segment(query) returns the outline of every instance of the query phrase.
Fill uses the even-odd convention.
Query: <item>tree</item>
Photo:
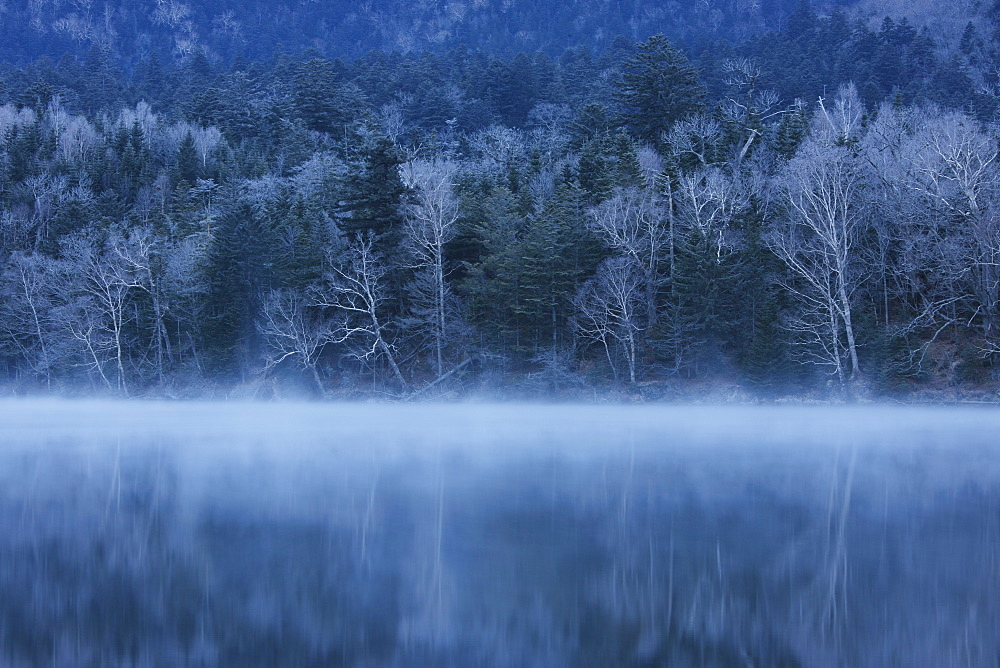
[[[997,219],[996,203],[1000,195],[1000,165],[997,160],[996,138],[983,131],[975,121],[960,113],[950,113],[927,119],[908,147],[914,170],[909,186],[919,193],[927,208],[937,220],[932,222],[944,232],[937,245],[942,251],[955,245],[963,256],[960,261],[962,269],[968,272],[967,285],[975,303],[973,310],[987,338],[995,337],[1000,309],[1000,224]]]
[[[723,138],[723,128],[717,120],[708,114],[696,114],[675,123],[664,139],[665,148],[669,151],[668,155],[676,161],[678,165],[686,170],[704,167],[722,162],[719,149]]]
[[[34,249],[38,250],[44,247],[49,251],[55,244],[58,230],[51,230],[52,223],[59,212],[62,202],[66,198],[68,187],[68,179],[64,176],[54,176],[46,173],[27,178],[24,182],[24,187],[27,191],[32,201],[32,211],[31,222],[35,232]],[[79,220],[74,223],[79,224]]]
[[[135,244],[120,230],[113,229],[103,240],[92,233],[83,232],[67,236],[59,245],[64,262],[61,288],[69,297],[63,310],[66,326],[76,341],[81,345],[83,357],[90,368],[97,372],[106,387],[127,396],[129,392],[126,364],[131,365],[130,354],[135,344],[134,330],[130,327],[137,319],[136,311],[133,307],[136,291],[149,291],[143,280],[147,277],[136,271],[137,267],[128,257],[137,255],[130,247]]]
[[[326,133],[338,133],[357,116],[364,103],[360,90],[355,85],[338,83],[338,76],[333,64],[324,59],[316,58],[304,63],[294,77],[293,99],[295,108],[308,129]]]
[[[577,335],[584,339],[601,344],[612,372],[617,380],[618,372],[612,353],[612,344],[616,345],[625,359],[629,381],[633,386],[637,381],[637,364],[639,337],[641,332],[640,317],[643,300],[642,296],[643,272],[631,257],[614,257],[607,260],[600,266],[595,277],[583,285],[573,301],[577,314],[575,322]]]
[[[805,358],[812,363],[831,367],[841,383],[857,379],[860,374],[853,317],[855,292],[861,281],[861,269],[855,266],[856,246],[866,220],[861,191],[864,186],[864,175],[860,162],[849,148],[809,139],[784,169],[778,184],[781,202],[788,212],[785,219],[768,239],[771,248],[790,271],[784,286],[799,305],[799,311],[787,321],[787,327],[800,336],[805,348]]]
[[[191,131],[187,131],[179,143],[177,151],[176,174],[177,181],[186,181],[189,185],[194,184],[201,172],[195,140]]]
[[[8,345],[22,358],[31,374],[43,380],[47,389],[51,389],[52,377],[59,372],[59,351],[60,334],[58,326],[53,317],[53,310],[59,302],[58,287],[55,279],[58,275],[58,261],[38,254],[28,255],[18,252],[9,259],[6,269],[0,277],[2,288],[0,303],[0,327],[5,332]]]
[[[649,184],[644,178],[638,156],[638,150],[633,139],[623,131],[612,134],[604,134],[584,144],[581,148],[577,165],[577,174],[580,185],[590,196],[591,202],[600,203],[612,196],[615,188],[641,188]]]
[[[525,343],[522,304],[525,297],[521,279],[523,264],[520,245],[526,213],[516,197],[506,188],[487,187],[465,201],[469,219],[473,222],[470,232],[472,248],[464,267],[466,276],[460,283],[469,319],[492,345],[507,354],[511,349],[520,352]]]
[[[534,347],[547,346],[553,351],[561,349],[566,331],[566,322],[572,311],[572,297],[584,276],[590,276],[597,263],[593,256],[597,243],[581,223],[582,211],[580,190],[569,183],[562,183],[545,203],[541,211],[529,213],[514,249],[518,259],[517,272],[521,297],[516,307],[527,331],[531,333],[530,342]]]
[[[588,225],[595,235],[599,238],[613,251],[631,259],[641,271],[644,290],[647,326],[655,325],[657,318],[657,292],[661,284],[660,264],[663,251],[670,242],[668,222],[664,212],[656,201],[652,192],[635,188],[626,188],[617,190],[615,195],[588,212]]]
[[[346,184],[346,192],[340,210],[347,215],[339,220],[339,226],[354,241],[373,234],[380,252],[389,252],[398,244],[402,223],[402,210],[407,189],[401,180],[399,168],[404,162],[401,152],[387,137],[380,135],[366,137]]]
[[[205,287],[203,303],[205,308],[200,328],[207,372],[229,379],[243,373],[258,361],[260,356],[257,324],[265,295],[272,289],[279,287],[287,258],[283,256],[277,233],[264,214],[262,202],[256,201],[252,192],[244,192],[223,211],[210,235],[202,274]]]
[[[787,159],[792,158],[807,134],[809,125],[808,107],[801,99],[797,99],[784,113],[774,133],[773,148],[780,157]]]
[[[335,339],[335,324],[312,297],[296,290],[271,290],[264,302],[262,310],[262,321],[258,326],[266,344],[265,361],[265,372],[274,368],[287,359],[294,358],[303,369],[309,373],[320,395],[325,395],[326,391],[318,370],[318,365],[326,345]]]
[[[505,124],[516,127],[523,126],[537,96],[537,90],[532,62],[525,53],[519,52],[509,65],[497,62],[495,67],[490,68],[494,71],[492,97],[494,107]]]
[[[164,382],[165,365],[174,361],[171,341],[166,324],[166,307],[161,277],[163,266],[162,240],[156,237],[148,226],[131,229],[127,236],[116,238],[113,248],[124,269],[133,279],[133,287],[146,293],[149,297],[152,309],[152,334],[155,350],[155,367],[156,375],[160,383]],[[169,254],[172,248],[165,251]]]
[[[778,95],[773,91],[759,88],[762,72],[760,66],[748,58],[727,60],[723,65],[728,92],[725,104],[725,113],[733,145],[729,161],[738,172],[744,160],[749,154],[757,138],[762,135],[763,124],[770,119],[782,113],[773,109],[778,103]]]
[[[443,351],[446,342],[451,298],[451,291],[446,279],[448,273],[445,263],[445,246],[456,237],[459,205],[453,191],[457,170],[457,163],[444,159],[437,158],[430,160],[411,160],[400,167],[403,184],[413,192],[413,198],[405,210],[405,244],[411,256],[414,267],[428,272],[427,279],[414,283],[414,288],[424,300],[430,296],[431,308],[429,327],[434,344],[435,371],[439,377],[444,373]]]
[[[726,331],[734,325],[740,310],[734,299],[738,289],[735,284],[736,270],[740,261],[741,236],[734,223],[749,210],[748,197],[742,183],[715,167],[699,170],[678,180],[676,192],[677,215],[679,231],[676,247],[676,262],[672,276],[668,343],[674,358],[675,371],[693,364],[695,373],[702,367],[720,360],[720,344],[725,340]]]
[[[376,250],[371,235],[366,235],[350,244],[342,259],[326,274],[324,284],[316,293],[316,306],[331,309],[340,318],[333,330],[332,341],[348,345],[352,355],[360,361],[375,363],[380,357],[385,359],[402,389],[406,390],[408,385],[396,362],[397,349],[384,315],[387,298],[385,280],[388,269]]]
[[[702,109],[705,90],[699,81],[697,71],[680,51],[673,47],[663,35],[659,34],[638,45],[639,52],[623,64],[624,73],[619,86],[618,100],[625,106],[624,121],[630,125],[641,140],[657,146],[662,146],[662,136],[677,121]]]

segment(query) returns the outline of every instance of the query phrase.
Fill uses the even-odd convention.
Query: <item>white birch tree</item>
[[[69,297],[62,311],[66,328],[83,349],[82,353],[88,367],[97,373],[108,388],[127,396],[129,392],[127,366],[131,366],[130,353],[134,344],[128,328],[136,316],[136,311],[131,307],[136,291],[148,291],[149,286],[143,282],[146,278],[127,257],[128,238],[113,229],[106,240],[99,240],[92,235],[74,234],[63,239],[59,247],[64,258],[63,288]]]
[[[588,212],[587,223],[591,230],[615,253],[630,259],[641,272],[647,324],[652,326],[657,320],[657,292],[661,283],[660,263],[665,250],[671,242],[671,227],[665,213],[652,192],[635,188],[617,189],[614,195]]]
[[[444,350],[448,336],[448,323],[450,316],[451,291],[447,281],[447,270],[445,266],[445,245],[456,237],[459,206],[453,184],[457,171],[457,163],[444,159],[437,158],[429,160],[412,160],[402,165],[400,170],[403,183],[413,191],[413,200],[405,209],[405,244],[411,256],[414,268],[427,273],[428,280],[415,281],[413,287],[423,299],[417,300],[430,302],[431,312],[426,320],[430,335],[434,343],[434,366],[438,378],[444,373]]]
[[[789,269],[789,277],[783,284],[798,304],[799,311],[787,321],[788,328],[801,336],[806,360],[830,368],[843,384],[860,376],[853,314],[855,292],[860,283],[861,275],[854,262],[858,238],[866,221],[861,193],[865,178],[861,163],[849,148],[809,139],[779,177],[778,194],[788,214],[768,238],[770,247]]]
[[[907,147],[906,159],[913,165],[908,186],[918,193],[932,221],[929,228],[938,230],[936,248],[950,258],[955,267],[966,275],[965,286],[972,299],[973,318],[978,321],[987,340],[995,339],[1000,308],[1000,225],[996,203],[1000,197],[1000,166],[998,162],[997,139],[964,114],[951,112],[926,119]]]
[[[369,235],[359,239],[347,248],[342,261],[334,263],[333,267],[325,276],[324,285],[316,291],[316,306],[323,308],[330,308],[339,317],[332,336],[332,342],[346,344],[351,352],[358,360],[373,363],[381,358],[385,359],[399,385],[406,391],[408,385],[400,370],[396,359],[398,352],[386,320],[384,310],[388,299],[385,282],[388,268],[373,248],[373,240]]]
[[[625,257],[617,257],[606,260],[600,267],[595,277],[583,285],[573,301],[577,314],[575,321],[577,337],[601,345],[613,373],[618,379],[618,372],[612,351],[612,346],[625,358],[629,382],[634,385],[638,379],[637,365],[640,335],[642,330],[640,320],[643,307],[642,270],[632,259]]]
[[[336,339],[336,327],[334,323],[314,299],[300,291],[287,290],[272,290],[265,299],[262,312],[263,321],[257,326],[266,343],[265,372],[272,369],[287,359],[294,359],[309,374],[321,395],[326,395],[326,389],[319,372],[319,362],[326,345]]]

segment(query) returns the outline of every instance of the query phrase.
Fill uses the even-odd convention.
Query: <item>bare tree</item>
[[[160,298],[160,311],[164,319],[163,325],[172,336],[165,336],[164,343],[172,342],[167,350],[173,352],[173,360],[179,363],[192,362],[199,373],[203,371],[196,342],[196,335],[206,316],[205,296],[207,287],[200,269],[205,266],[209,235],[206,231],[177,241],[172,241],[161,255],[162,265],[160,269],[157,288]]]
[[[257,325],[267,344],[267,355],[265,361],[265,371],[272,369],[286,359],[295,358],[301,367],[309,373],[321,395],[326,395],[326,390],[318,370],[318,363],[327,344],[335,339],[336,326],[314,299],[296,290],[272,290],[265,300],[263,307],[263,322]]]
[[[379,126],[382,131],[390,140],[394,145],[399,146],[402,138],[407,130],[407,124],[405,120],[404,108],[408,105],[408,101],[401,99],[401,96],[397,95],[397,99],[380,107],[377,115]],[[412,94],[406,96],[412,98]]]
[[[528,115],[529,121],[533,129],[532,135],[537,145],[543,148],[543,154],[546,164],[551,164],[562,152],[568,139],[566,128],[573,118],[573,114],[569,105],[546,103],[539,103],[532,108]]]
[[[38,120],[35,112],[31,107],[25,106],[19,109],[10,104],[6,104],[0,107],[0,136],[6,141],[9,131],[15,128],[22,129],[36,124]]]
[[[715,261],[720,261],[723,253],[733,249],[733,234],[729,226],[737,216],[749,207],[747,193],[739,181],[726,175],[719,168],[708,168],[680,178],[677,190],[677,203],[681,221],[689,229],[696,229],[712,241],[717,256]]]
[[[589,211],[587,222],[592,231],[610,248],[617,253],[630,259],[641,271],[645,300],[646,319],[649,325],[655,324],[658,315],[656,297],[661,281],[659,266],[664,250],[671,241],[671,227],[665,213],[656,200],[654,193],[634,188],[625,188],[616,190],[614,195]]]
[[[126,259],[126,251],[121,250],[129,243],[114,229],[106,241],[97,240],[93,235],[77,234],[64,238],[59,248],[66,261],[63,279],[66,291],[73,297],[67,302],[67,327],[73,336],[85,349],[85,356],[109,388],[128,395],[126,364],[131,343],[125,328],[135,319],[135,313],[130,307],[135,291],[149,289],[144,282],[145,277],[138,273],[134,264]],[[109,361],[114,367],[114,384],[110,380],[105,369]]]
[[[618,378],[617,366],[613,360],[611,348],[613,344],[620,349],[626,361],[630,383],[635,384],[637,380],[637,363],[639,336],[642,330],[639,314],[642,308],[642,271],[630,257],[615,257],[607,260],[600,266],[595,277],[583,285],[573,301],[578,315],[575,322],[577,335],[584,339],[601,344],[613,373]]]
[[[859,368],[853,318],[853,298],[861,277],[854,264],[855,245],[866,219],[860,193],[863,183],[863,171],[857,158],[845,147],[809,140],[780,176],[779,193],[788,213],[787,218],[768,238],[771,248],[789,269],[790,277],[784,284],[799,304],[799,313],[787,321],[789,328],[803,337],[807,360],[818,364],[832,367],[841,383],[859,377]]]
[[[518,162],[526,160],[528,153],[525,134],[521,131],[497,125],[493,125],[474,134],[470,140],[471,146],[476,153],[481,156],[481,168],[485,173],[498,174]]]
[[[27,255],[16,252],[10,259],[2,277],[2,297],[0,301],[0,325],[7,335],[6,339],[24,360],[32,374],[44,380],[47,387],[51,387],[51,383],[58,361],[57,347],[58,333],[52,317],[52,310],[58,301],[53,278],[57,273],[55,266],[59,261],[39,255]]]
[[[949,255],[961,254],[957,264],[967,275],[967,284],[974,301],[974,309],[987,339],[994,337],[1000,306],[1000,227],[995,203],[1000,195],[1000,166],[997,161],[996,138],[983,131],[975,121],[960,113],[952,112],[927,119],[908,147],[913,169],[908,185],[921,196],[934,225],[928,229],[943,229],[942,223],[949,223],[946,234],[941,234],[936,247]]]
[[[865,113],[864,107],[856,88],[853,83],[840,86],[832,105],[827,104],[826,100],[820,96],[818,101],[819,113],[812,129],[812,136],[817,140],[836,145],[849,146],[856,144],[860,139],[862,132]]]
[[[208,159],[213,153],[224,141],[220,130],[213,126],[205,127],[185,122],[180,122],[165,128],[162,139],[165,150],[171,153],[176,152],[177,148],[188,134],[194,142],[196,152],[203,168],[207,167]]]
[[[35,231],[35,238],[34,249],[37,251],[43,242],[49,238],[49,223],[56,213],[60,200],[65,196],[68,185],[68,181],[65,176],[52,176],[45,173],[27,178],[24,185],[28,191],[33,202],[32,224]]]
[[[171,341],[166,325],[166,309],[161,278],[163,267],[161,240],[154,235],[151,228],[147,226],[130,230],[127,236],[115,235],[111,241],[111,249],[132,280],[132,287],[149,294],[153,312],[153,337],[155,353],[155,369],[158,380],[163,384],[165,363],[172,363],[174,359]]]
[[[909,271],[907,267],[913,248],[909,244],[918,228],[923,206],[916,206],[917,198],[907,184],[911,167],[908,160],[903,157],[903,147],[909,139],[911,128],[910,112],[885,103],[869,127],[859,147],[859,155],[869,167],[877,182],[868,199],[872,208],[871,227],[875,239],[863,249],[869,265],[874,269],[881,299],[875,301],[876,315],[881,309],[881,318],[886,329],[890,328],[890,302],[897,300],[906,303],[908,289],[912,282],[908,278]]]
[[[707,166],[716,162],[713,152],[716,146],[723,138],[723,128],[717,120],[706,114],[697,114],[681,120],[675,123],[666,139],[666,144],[669,148],[671,153],[679,158],[683,157],[694,158],[699,166]]]
[[[60,128],[57,141],[60,156],[68,163],[82,163],[87,159],[89,150],[99,141],[99,135],[95,128],[83,117],[75,116],[69,118],[65,127]]]
[[[153,142],[153,135],[160,125],[160,120],[152,110],[148,103],[143,100],[138,102],[134,109],[124,108],[120,111],[116,126],[119,129],[130,130],[134,125],[138,125],[143,134],[144,142],[147,147],[151,147]]]
[[[316,291],[316,306],[333,309],[342,319],[336,324],[332,340],[337,343],[344,343],[351,347],[353,354],[360,360],[373,361],[384,357],[395,377],[405,391],[408,385],[399,368],[396,360],[397,350],[383,317],[383,311],[387,299],[384,282],[388,269],[373,248],[372,236],[364,236],[349,246],[345,252],[343,261],[337,262],[325,277],[325,285]]]
[[[436,374],[440,377],[444,372],[443,350],[447,339],[448,309],[450,301],[450,289],[446,280],[445,247],[456,235],[459,206],[453,190],[453,182],[458,169],[456,163],[443,159],[413,160],[401,165],[402,182],[414,192],[414,200],[406,207],[405,228],[405,243],[413,259],[414,267],[427,271],[430,281],[417,281],[413,287],[420,293],[430,292],[432,311],[429,324],[431,337],[434,342]]]

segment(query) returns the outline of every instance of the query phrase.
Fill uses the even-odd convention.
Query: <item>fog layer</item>
[[[996,411],[966,409],[460,405],[282,404],[7,401],[0,402],[0,658],[5,665],[341,665],[355,666],[860,665],[994,665],[1000,656],[1000,449],[995,444],[1000,418]]]

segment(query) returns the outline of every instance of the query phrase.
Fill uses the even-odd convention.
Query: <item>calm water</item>
[[[0,401],[0,664],[15,666],[163,665],[292,666],[886,666],[1000,666],[1000,411],[988,409],[378,405]]]

